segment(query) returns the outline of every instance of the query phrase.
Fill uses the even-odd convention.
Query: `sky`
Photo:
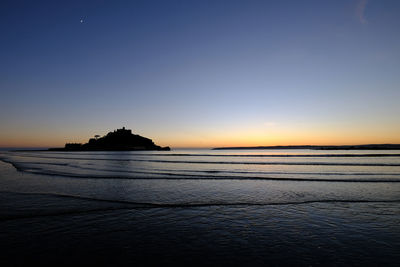
[[[96,134],[103,135],[110,131],[124,126],[135,133],[151,138],[158,145],[176,147],[196,147],[312,144],[325,145],[383,143],[400,143],[400,1],[393,0],[271,1],[210,1],[70,1],[13,1],[0,2],[0,147],[47,147],[62,146],[67,142],[85,142]]]

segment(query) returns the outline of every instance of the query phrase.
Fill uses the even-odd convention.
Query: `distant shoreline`
[[[366,145],[347,145],[329,146],[307,145],[299,145],[277,146],[261,146],[239,147],[221,147],[213,148],[213,150],[255,150],[278,149],[300,149],[323,150],[400,150],[400,144],[368,144]]]

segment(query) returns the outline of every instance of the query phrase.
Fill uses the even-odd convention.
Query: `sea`
[[[78,152],[34,151],[0,151],[0,266],[52,265],[149,266],[177,265],[233,266],[400,266],[400,150],[240,150],[174,149],[170,151]]]

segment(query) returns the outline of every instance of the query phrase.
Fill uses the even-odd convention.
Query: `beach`
[[[1,266],[19,266],[37,263],[45,265],[65,265],[82,264],[130,266],[137,263],[142,266],[168,264],[182,265],[195,264],[219,266],[223,265],[280,266],[290,264],[300,266],[377,265],[396,266],[400,260],[400,182],[398,157],[330,157],[312,154],[308,151],[296,152],[264,152],[226,154],[201,150],[195,151],[148,152],[138,153],[129,152],[101,153],[2,152],[0,166],[0,216]],[[283,159],[289,153],[293,156]]]
[[[202,1],[161,0],[145,1],[22,1],[1,1],[0,158],[0,267],[17,266],[335,266],[400,266],[400,1],[339,0],[335,1],[228,1],[224,0]]]

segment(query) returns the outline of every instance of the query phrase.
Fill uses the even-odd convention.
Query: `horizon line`
[[[232,149],[239,148],[243,149],[244,148],[258,148],[263,149],[261,148],[288,147],[340,147],[363,146],[372,146],[377,145],[375,146],[389,145],[396,146],[396,145],[400,146],[400,143],[369,143],[367,144],[348,144],[338,145],[324,144],[326,145],[318,144],[319,145],[314,144],[292,145],[293,144],[285,145],[265,145],[245,146],[247,145],[241,146],[169,146],[173,149],[211,149],[228,148]],[[54,146],[0,146],[0,149],[44,149],[55,148]]]

